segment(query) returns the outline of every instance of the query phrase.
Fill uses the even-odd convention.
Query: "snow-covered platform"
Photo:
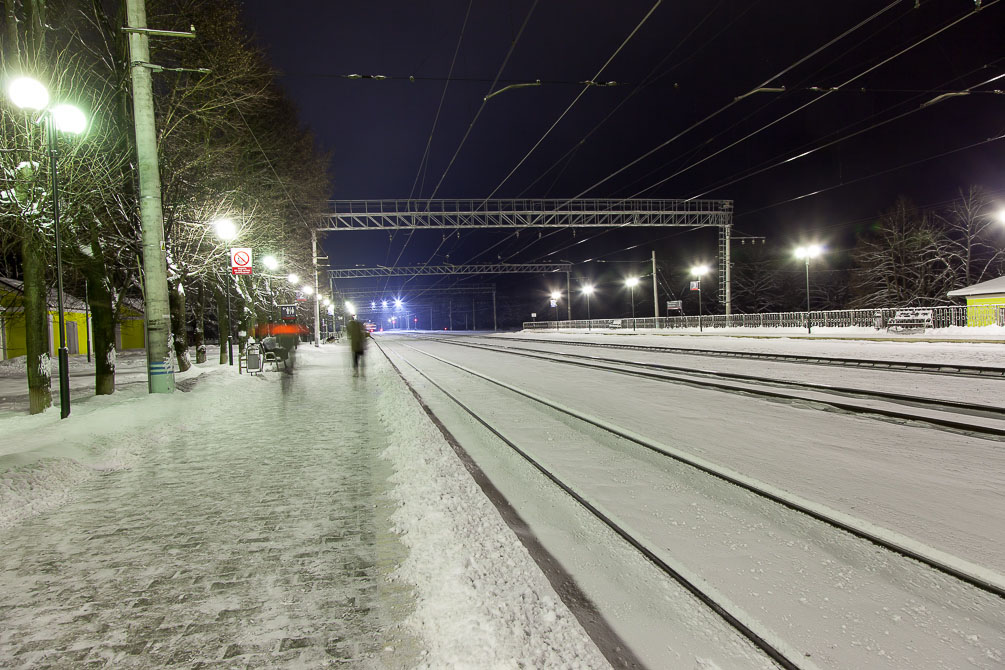
[[[344,344],[302,348],[294,374],[237,375],[235,369],[211,364],[189,392],[153,397],[136,390],[78,403],[70,420],[59,422],[58,413],[2,419],[4,438],[0,453],[0,666],[17,668],[284,667],[438,667],[507,665],[603,667],[607,664],[376,350],[370,351],[367,377],[352,378]]]

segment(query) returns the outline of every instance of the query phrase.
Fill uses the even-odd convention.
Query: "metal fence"
[[[954,326],[981,326],[994,325],[1005,326],[1005,305],[980,305],[976,306],[949,306],[921,308],[925,315],[914,324],[900,324],[908,310],[915,311],[920,308],[897,308],[815,311],[809,312],[809,325],[813,327],[837,328],[854,327],[872,328],[877,330],[901,327],[905,330],[922,330],[926,328],[944,328]],[[752,328],[807,328],[807,311],[773,313],[661,317],[523,322],[524,330],[646,330]]]

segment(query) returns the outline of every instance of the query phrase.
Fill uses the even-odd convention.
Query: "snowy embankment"
[[[205,400],[181,392],[169,396],[148,394],[145,387],[132,385],[105,396],[85,396],[74,393],[70,419],[60,420],[58,399],[47,412],[33,416],[22,414],[0,418],[0,528],[11,526],[62,504],[71,499],[74,487],[87,478],[125,467],[141,456],[144,445],[170,432],[177,421],[182,421],[187,412],[197,412]],[[177,375],[175,380],[180,381],[204,375],[224,378],[219,364],[205,363]],[[145,366],[145,357],[138,359],[141,372]],[[16,358],[15,364],[6,367],[7,371],[16,370]]]
[[[579,341],[595,341],[601,344],[627,344],[644,346],[715,350],[741,353],[782,354],[892,361],[929,362],[947,364],[999,366],[1005,365],[1005,330],[995,326],[988,326],[997,329],[999,342],[969,342],[960,340],[981,338],[938,339],[860,337],[845,336],[836,338],[814,329],[814,337],[791,335],[765,335],[749,332],[757,329],[747,329],[746,337],[730,336],[717,329],[714,334],[701,335],[679,330],[650,331],[612,330],[605,331],[565,330],[559,331],[527,330],[499,336],[521,339],[550,339],[556,342]],[[986,330],[983,328],[958,328],[962,331]],[[829,330],[845,332],[852,329],[834,329]],[[873,329],[861,329],[875,334]]]
[[[417,586],[418,602],[409,622],[429,646],[425,667],[520,667],[607,668],[608,663],[555,593],[545,577],[471,477],[441,434],[381,355],[373,351],[381,393],[377,412],[397,440],[383,452],[395,468],[392,494],[401,506],[392,519],[411,552],[395,574]]]
[[[976,327],[953,326],[940,328],[931,328],[916,332],[908,331],[896,332],[870,327],[832,327],[814,326],[810,334],[804,327],[707,327],[700,331],[697,327],[660,329],[623,327],[613,329],[607,328],[560,328],[559,334],[657,335],[667,337],[682,336],[752,338],[787,338],[805,340],[829,339],[878,340],[899,342],[926,341],[985,341],[1005,343],[1005,326],[991,325]],[[526,335],[556,333],[556,329],[535,329],[519,331]]]

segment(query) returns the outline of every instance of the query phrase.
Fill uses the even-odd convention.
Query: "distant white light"
[[[551,292],[550,297],[553,300],[559,300],[562,296],[562,295],[560,291],[555,291]]]
[[[710,268],[706,265],[693,266],[690,272],[694,275],[700,277],[708,273]]]
[[[822,246],[814,244],[815,245],[811,245],[798,247],[795,251],[796,257],[800,259],[806,259],[818,257],[823,252]]]
[[[345,311],[350,314],[355,314],[355,309],[352,303],[347,301],[344,306],[345,307]]]
[[[306,295],[311,295],[315,292],[314,291],[313,287],[309,285],[306,285],[302,286],[301,291]]]
[[[403,303],[401,299],[395,299],[394,302],[395,307],[397,308],[401,308]]]
[[[263,263],[267,269],[272,270],[276,270],[279,266],[279,262],[274,255],[267,255],[263,257]]]
[[[387,308],[388,304],[386,300],[382,300],[381,302],[382,308]]]
[[[294,273],[290,273],[287,277],[289,283],[292,284],[297,284],[299,281],[299,277],[298,275]]]
[[[376,307],[376,303],[373,301],[371,301],[371,309],[374,309]]]
[[[33,78],[27,77],[20,77],[11,81],[7,91],[10,99],[19,109],[42,110],[48,105],[49,95],[45,86]]]
[[[586,295],[592,295],[596,288],[592,285],[588,284],[581,287],[581,292]]]
[[[639,283],[639,277],[628,277],[625,282],[627,287],[636,287]]]

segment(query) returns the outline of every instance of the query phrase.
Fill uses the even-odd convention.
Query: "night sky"
[[[593,197],[722,198],[735,200],[735,235],[765,235],[767,244],[786,249],[806,240],[825,242],[835,259],[854,244],[855,233],[903,194],[922,206],[939,204],[973,183],[1005,196],[1005,144],[998,137],[1005,134],[1005,96],[987,92],[1005,88],[1005,68],[1005,12],[1001,0],[986,1],[976,13],[973,0],[798,2],[792,0],[661,2],[625,46],[621,46],[655,4],[652,0],[580,1],[482,0],[327,2],[288,0],[279,11],[275,2],[244,0],[246,20],[322,149],[333,153],[334,199],[430,197]],[[332,266],[439,263],[603,259],[577,266],[574,274],[610,283],[593,307],[601,316],[624,314],[623,297],[613,283],[643,266],[653,248],[670,276],[664,289],[680,293],[686,267],[696,260],[715,265],[715,230],[649,229],[605,233],[583,229],[550,234],[528,229],[516,239],[507,231],[444,237],[442,231],[408,233],[344,232],[326,234],[325,245]],[[547,277],[474,277],[461,282],[496,283],[504,293],[537,294],[559,284]],[[578,82],[594,79],[619,85],[589,88],[511,178],[503,180],[584,88]],[[697,127],[611,179],[595,184],[693,125]],[[748,174],[862,130],[861,134],[747,178]],[[498,74],[495,91],[511,83],[541,80],[540,86],[508,90],[482,104]],[[762,85],[787,88],[784,93],[758,92],[721,111],[736,97]],[[972,89],[972,93],[920,107],[940,94]],[[483,109],[449,171],[447,165],[479,110]],[[387,76],[386,80],[346,78],[350,74]],[[431,142],[430,136],[445,85],[446,93]],[[812,56],[814,52],[862,22],[861,26]],[[408,286],[431,285],[436,280],[414,279]],[[599,69],[621,47],[620,52],[598,76]]]

